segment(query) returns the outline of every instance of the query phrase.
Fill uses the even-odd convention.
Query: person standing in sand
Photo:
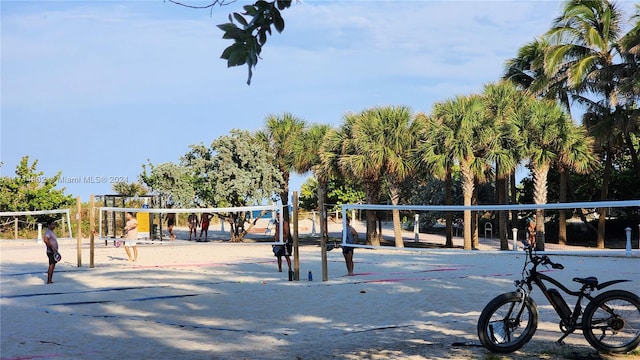
[[[138,225],[136,218],[132,212],[127,212],[125,216],[126,220],[126,224],[124,228],[125,236],[125,250],[128,257],[128,261],[137,261],[138,252],[137,249],[137,243],[138,233],[137,229]],[[133,257],[132,259],[131,249],[133,252]]]
[[[176,223],[176,214],[174,213],[169,213],[168,212],[166,221],[167,221],[168,232],[170,236],[170,240],[175,240],[176,238],[175,234],[173,233],[173,229]]]
[[[44,234],[43,241],[46,246],[46,252],[49,262],[47,274],[47,284],[53,283],[52,279],[55,268],[57,262],[54,256],[58,251],[58,245],[57,238],[53,230],[55,227],[55,221],[49,220],[47,223],[47,229]]]
[[[348,272],[348,276],[354,276],[354,265],[353,261],[354,247],[345,245],[346,246],[342,246],[342,250]],[[346,233],[346,244],[358,244],[358,234],[356,230],[351,226],[349,217],[347,220],[347,228],[345,229]]]
[[[208,241],[208,229],[210,221],[213,215],[209,213],[203,213],[201,216],[201,228],[200,235],[198,241],[202,241],[202,235],[204,231],[205,237],[205,242]]]
[[[192,233],[193,235],[193,239],[197,241],[197,229],[199,221],[198,220],[198,216],[193,212],[188,216],[189,236],[189,241],[193,240],[192,239]]]
[[[275,245],[279,247],[274,254],[277,258],[278,267],[278,271],[282,273],[282,257],[284,256],[287,262],[289,271],[292,272],[290,254],[291,254],[293,245],[289,236],[289,226],[288,222],[283,220],[282,225],[283,223],[282,229],[283,228],[282,236],[285,243],[284,245]],[[280,213],[276,212],[275,225],[274,242],[280,242]]]

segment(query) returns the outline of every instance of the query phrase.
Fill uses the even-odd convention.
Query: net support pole
[[[76,218],[77,232],[76,236],[77,242],[77,267],[81,267],[82,263],[81,258],[82,254],[81,253],[81,213],[82,207],[81,200],[80,196],[78,196],[76,202]]]
[[[626,246],[625,248],[626,256],[631,256],[632,252],[631,239],[631,231],[632,231],[631,227],[627,227],[625,230],[626,234]]]
[[[95,198],[93,194],[91,194],[90,197],[89,211],[90,211],[89,215],[90,221],[90,269],[95,267],[94,261],[95,253],[94,251],[95,247]]]
[[[298,220],[298,192],[294,190],[293,195],[293,224],[294,258],[294,279],[298,282],[300,279],[300,273],[299,250],[299,243]]]
[[[17,240],[18,238],[18,217],[14,217],[14,239]]]
[[[73,238],[72,232],[72,228],[70,216],[70,211],[67,210],[66,214],[67,222],[68,233],[70,238]]]
[[[40,245],[41,244],[43,243],[42,232],[42,223],[38,223],[37,226],[38,228],[37,241]]]

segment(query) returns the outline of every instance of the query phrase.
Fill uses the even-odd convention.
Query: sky
[[[229,68],[219,55],[230,43],[216,26],[227,21],[228,13],[242,10],[243,0],[204,11],[183,7],[161,0],[115,1],[46,1],[2,0],[0,4],[1,37],[0,68],[0,176],[13,177],[22,157],[27,156],[47,178],[61,172],[60,189],[87,202],[90,195],[112,194],[114,181],[137,182],[144,163],[178,162],[193,143],[209,145],[218,137],[228,135],[232,129],[255,131],[264,129],[266,116],[288,112],[311,124],[341,125],[345,114],[377,106],[406,105],[416,112],[430,113],[433,104],[456,96],[482,92],[483,85],[500,80],[506,60],[515,56],[519,48],[544,33],[561,13],[562,1],[300,1],[283,11],[286,30],[269,38],[248,87],[246,66]],[[289,188],[297,192],[309,174],[293,176]],[[635,1],[618,1],[629,16]],[[208,1],[182,1],[187,4],[202,5]]]

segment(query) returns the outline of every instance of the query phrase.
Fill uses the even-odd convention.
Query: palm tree
[[[616,59],[622,58],[618,44],[621,28],[622,14],[614,3],[604,0],[573,0],[566,3],[562,15],[555,20],[554,25],[546,34],[550,44],[545,54],[544,69],[549,78],[566,79],[566,86],[578,101],[591,107],[587,115],[591,124],[588,129],[598,128],[607,130],[596,135],[597,145],[602,149],[605,162],[602,179],[601,200],[607,200],[611,165],[616,149],[617,143],[611,140],[616,138],[615,134],[620,134],[620,128],[603,126],[594,126],[594,122],[604,121],[613,124],[612,115],[618,103],[618,83],[613,75]],[[598,235],[597,242],[599,247],[604,247],[604,238],[606,209],[602,207],[599,211]],[[596,111],[592,105],[598,104]],[[592,100],[587,97],[597,98]]]
[[[416,154],[418,166],[424,168],[435,177],[445,182],[445,205],[453,205],[453,184],[452,175],[455,164],[455,159],[452,153],[444,146],[447,145],[446,136],[440,136],[439,131],[443,130],[443,124],[440,118],[430,117],[425,114],[417,114],[416,121],[423,122],[422,131]],[[446,212],[445,216],[446,228],[446,236],[445,247],[449,248],[453,248],[452,229],[452,212]]]
[[[485,171],[488,164],[485,157],[487,146],[494,137],[494,130],[487,123],[487,118],[484,105],[480,97],[475,95],[465,97],[461,96],[454,99],[435,104],[432,113],[432,119],[439,123],[439,131],[431,136],[442,137],[443,146],[459,164],[462,178],[463,200],[465,206],[471,206],[476,179],[484,180]],[[471,210],[465,210],[463,218],[464,224],[464,249],[468,250],[472,249],[471,234],[472,230],[471,223]]]
[[[312,171],[318,183],[317,190],[318,206],[320,213],[320,227],[324,235],[328,232],[327,225],[326,212],[324,211],[328,180],[329,182],[330,169],[326,169],[322,167],[321,154],[325,138],[330,129],[330,125],[313,124],[304,130],[298,142],[294,143],[294,167],[297,172],[302,174],[307,172]]]
[[[321,155],[322,164],[323,168],[346,177],[363,184],[365,192],[365,201],[369,204],[379,204],[380,191],[382,178],[382,165],[378,159],[371,157],[367,154],[362,152],[363,135],[358,133],[365,122],[363,114],[346,113],[344,117],[344,121],[340,129],[332,129],[327,133]],[[376,227],[376,214],[372,211],[366,211],[366,231],[367,243],[379,247],[381,239]]]
[[[403,181],[416,172],[415,159],[414,155],[421,130],[422,122],[414,120],[409,107],[403,106],[389,106],[369,109],[363,112],[357,127],[356,135],[360,149],[366,157],[374,159],[373,163],[380,165],[388,186],[392,205],[400,204],[401,185]],[[395,208],[392,213],[396,247],[404,247],[399,210]]]
[[[495,160],[496,188],[497,201],[499,205],[506,205],[509,201],[508,191],[509,177],[515,173],[516,167],[520,159],[520,154],[517,153],[519,137],[513,126],[513,120],[517,113],[524,108],[525,96],[510,82],[502,82],[485,86],[483,93],[483,97],[489,118],[493,120],[495,129],[499,129],[496,140],[496,145],[491,156]],[[501,250],[508,250],[508,228],[507,224],[508,216],[508,211],[498,211],[498,230]]]
[[[281,116],[271,115],[267,116],[266,121],[266,129],[263,131],[258,131],[256,135],[259,140],[263,142],[270,152],[274,154],[277,165],[283,176],[283,184],[279,195],[284,209],[288,208],[289,181],[291,171],[295,171],[296,144],[300,141],[305,125],[304,121],[289,113],[285,113]],[[283,220],[289,222],[289,213],[286,209],[283,213]]]
[[[515,118],[515,124],[522,135],[522,150],[529,160],[529,166],[532,172],[534,181],[534,203],[544,205],[547,201],[547,176],[551,166],[559,164],[567,168],[572,168],[579,172],[585,173],[594,162],[592,142],[586,135],[585,129],[574,125],[570,117],[562,110],[558,104],[552,101],[539,99],[531,102],[528,113],[524,112]],[[544,250],[545,245],[544,226],[544,212],[541,208],[536,211],[536,242],[538,250]]]

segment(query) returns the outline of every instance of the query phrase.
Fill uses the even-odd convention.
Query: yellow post
[[[93,194],[91,194],[90,197],[89,211],[90,223],[90,268],[95,268],[94,259],[95,253],[94,255],[95,227],[95,202],[94,204],[95,199]]]
[[[77,231],[76,229],[77,236],[76,234],[77,240],[77,261],[78,267],[81,267],[82,263],[81,256],[81,248],[82,244],[81,240],[82,236],[81,229],[81,212],[82,208],[81,203],[81,199],[79,195],[77,198],[77,211],[76,215]]]
[[[299,254],[299,248],[298,225],[298,192],[294,190],[293,195],[293,219],[294,255],[294,279],[299,282],[300,279]]]

